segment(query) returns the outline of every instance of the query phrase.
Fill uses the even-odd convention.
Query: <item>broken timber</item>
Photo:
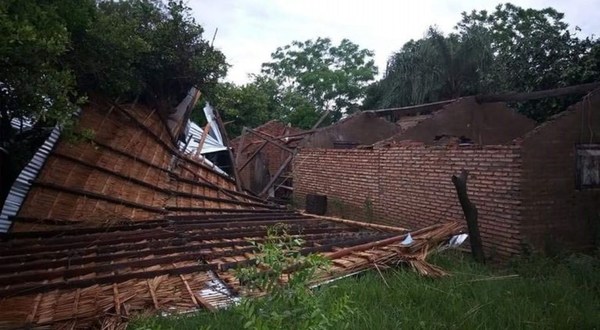
[[[595,89],[600,87],[600,82],[590,83],[572,86],[540,91],[517,93],[508,93],[475,96],[478,103],[494,102],[519,102],[550,97],[556,97],[573,94],[585,94]]]
[[[471,248],[474,259],[481,263],[485,263],[485,255],[484,255],[482,243],[477,220],[478,212],[476,207],[469,199],[467,192],[467,184],[468,172],[463,169],[459,176],[453,175],[452,180],[453,183],[457,192],[458,198],[464,213],[468,228]]]

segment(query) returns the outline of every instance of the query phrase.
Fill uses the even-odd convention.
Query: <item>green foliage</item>
[[[568,24],[564,22],[564,15],[551,7],[539,10],[525,9],[508,3],[496,7],[494,12],[474,11],[469,14],[463,13],[462,18],[457,27],[462,34],[467,34],[474,30],[484,30],[490,37],[490,49],[495,54],[493,63],[487,70],[480,82],[482,91],[487,92],[541,90],[594,81],[600,79],[598,58],[593,58],[592,48],[598,48],[598,41],[579,38],[569,31]],[[562,110],[577,99],[569,98],[565,99],[551,99],[516,105],[521,112],[537,120],[543,120]]]
[[[600,277],[596,275],[600,270],[600,258],[578,254],[559,259],[549,259],[541,256],[517,259],[509,266],[492,268],[475,263],[468,255],[448,251],[431,257],[433,263],[451,272],[451,276],[433,280],[423,278],[417,274],[399,269],[382,270],[383,278],[376,270],[336,282],[334,286],[326,286],[319,292],[325,303],[334,303],[342,296],[349,295],[351,301],[361,308],[346,319],[352,329],[562,329],[596,329],[600,323]],[[209,327],[215,329],[229,329],[241,327],[232,310],[217,313],[199,313],[192,317],[151,318],[138,321],[131,328],[194,329]]]
[[[367,108],[383,108],[418,104],[453,98],[477,92],[477,86],[481,69],[487,66],[491,59],[491,53],[487,44],[487,39],[485,33],[453,34],[446,36],[431,27],[425,38],[416,41],[412,40],[405,44],[400,51],[396,53],[390,58],[385,78],[370,87],[363,106]]]
[[[508,3],[496,7],[494,12],[478,11],[462,14],[462,18],[456,27],[456,32],[445,36],[431,28],[423,39],[410,41],[389,59],[385,78],[369,87],[363,108],[383,108],[439,101],[466,95],[547,89],[600,80],[600,42],[589,38],[581,39],[570,32],[562,14],[551,8],[538,10],[526,9]],[[518,110],[531,118],[541,121],[561,110],[577,99],[573,98],[549,99],[516,104]]]
[[[224,122],[229,123],[225,126],[230,137],[234,137],[240,135],[244,126],[252,128],[260,125],[271,119],[280,117],[279,113],[281,110],[277,100],[274,98],[276,87],[272,81],[265,81],[257,80],[249,84],[238,86],[231,83],[220,83],[213,88],[210,94],[203,99],[209,102],[218,109]],[[204,114],[200,111],[194,111],[192,119],[200,124],[204,124]],[[199,108],[205,105],[200,103]]]
[[[139,97],[159,107],[169,107],[181,100],[191,86],[196,85],[205,90],[210,90],[226,72],[227,65],[223,54],[212,48],[208,42],[202,39],[203,28],[195,22],[183,1],[131,0],[126,1],[62,0],[52,1],[9,0],[0,2],[0,120],[1,130],[0,142],[6,143],[11,137],[10,122],[11,118],[28,118],[47,122],[47,127],[57,123],[68,126],[78,105],[86,100],[80,96],[90,93],[98,93],[125,101]]]
[[[85,90],[98,91],[123,99],[132,99],[139,96],[159,106],[168,107],[175,105],[183,98],[191,86],[197,86],[203,90],[212,88],[220,77],[225,75],[227,68],[224,55],[210,46],[209,42],[202,38],[203,28],[195,22],[188,7],[181,1],[169,1],[165,3],[154,0],[130,0],[128,1],[100,1],[97,6],[96,17],[88,32],[78,42],[74,54],[79,60],[76,64],[80,86]]]
[[[10,119],[15,118],[29,117],[37,120],[67,122],[75,110],[79,100],[75,85],[75,76],[72,70],[63,64],[63,57],[69,50],[70,35],[60,11],[61,6],[71,4],[75,1],[42,2],[29,0],[9,0],[0,2],[0,142],[6,142],[11,138]]]
[[[304,256],[299,252],[304,242],[287,234],[284,226],[276,226],[269,229],[268,236],[264,243],[251,242],[258,250],[255,267],[242,268],[236,271],[236,275],[242,284],[251,291],[256,290],[266,294],[261,298],[245,298],[235,310],[241,318],[241,323],[245,329],[316,329],[347,328],[346,318],[353,313],[348,296],[342,296],[335,302],[326,305],[309,287],[319,269],[323,269],[329,265],[329,260],[319,255],[312,255]]]
[[[263,63],[262,73],[263,79],[271,79],[277,83],[277,99],[281,101],[284,112],[284,117],[295,126],[309,128],[308,122],[314,123],[319,118],[322,111],[331,111],[332,121],[338,121],[344,113],[351,113],[357,110],[364,95],[367,84],[372,81],[377,73],[377,69],[372,58],[373,52],[362,48],[346,39],[335,47],[329,38],[319,38],[315,40],[295,41],[288,45],[279,48],[271,54],[272,62]]]

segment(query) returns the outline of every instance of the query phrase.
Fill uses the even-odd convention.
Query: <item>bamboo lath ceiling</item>
[[[168,219],[124,224],[111,227],[15,233],[0,246],[0,328],[28,325],[53,328],[72,327],[81,328],[98,327],[103,322],[113,322],[117,325],[128,320],[131,315],[149,311],[187,311],[201,308],[212,309],[227,304],[233,294],[244,292],[230,270],[253,263],[256,247],[248,241],[263,241],[270,226],[283,223],[288,226],[288,233],[304,240],[302,253],[322,253],[331,258],[334,265],[319,280],[334,278],[371,267],[376,263],[382,265],[405,261],[424,272],[440,272],[423,261],[426,251],[456,232],[461,226],[455,223],[434,226],[413,234],[414,244],[406,247],[399,243],[405,237],[402,233],[379,231],[356,225],[316,218],[291,212],[272,211],[268,213],[253,213],[183,216],[169,216]],[[224,290],[211,290],[210,283],[216,275]]]
[[[143,106],[120,106],[104,102],[96,102],[84,108],[79,120],[78,130],[90,130],[94,133],[91,141],[76,142],[62,139],[51,153],[37,178],[13,224],[12,232],[51,229],[49,219],[57,220],[54,224],[77,224],[83,226],[104,226],[114,221],[154,219],[171,212],[178,214],[199,214],[221,209],[252,210],[263,210],[277,208],[246,194],[235,191],[235,183],[229,178],[216,172],[200,160],[183,155],[176,149],[165,126],[157,113]]]
[[[71,142],[62,138],[55,146],[32,185],[18,214],[12,220],[12,229],[0,243],[0,328],[26,327],[39,328],[120,328],[136,313],[165,311],[184,312],[202,308],[212,310],[229,303],[233,296],[245,293],[229,270],[254,263],[256,248],[248,242],[265,240],[269,227],[282,223],[288,226],[288,233],[304,240],[302,253],[321,253],[332,258],[333,266],[328,272],[320,274],[319,280],[334,278],[380,264],[407,262],[424,274],[441,274],[422,260],[427,251],[461,229],[456,223],[435,226],[413,233],[414,244],[407,246],[400,245],[405,231],[313,217],[288,211],[236,190],[236,185],[230,178],[215,171],[200,158],[194,159],[179,152],[159,115],[145,106],[120,106],[107,102],[95,101],[83,109],[79,119],[78,130],[91,129],[95,134],[90,141]]]

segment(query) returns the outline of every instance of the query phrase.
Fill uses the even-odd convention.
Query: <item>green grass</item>
[[[385,282],[377,271],[370,271],[354,277],[344,279],[318,289],[316,293],[317,299],[333,302],[344,294],[349,294],[355,311],[350,320],[350,329],[596,329],[600,329],[600,259],[584,255],[575,255],[559,259],[537,258],[522,259],[502,269],[493,269],[470,262],[469,256],[457,253],[446,253],[432,257],[432,262],[451,272],[452,276],[439,279],[424,278],[406,269],[389,269],[383,272]],[[232,329],[241,328],[238,316],[233,309],[214,313],[200,312],[192,315],[180,316],[141,318],[131,323],[132,329]],[[519,276],[506,277],[515,274]]]

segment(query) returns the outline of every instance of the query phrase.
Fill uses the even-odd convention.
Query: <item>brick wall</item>
[[[240,173],[242,183],[245,188],[257,193],[261,192],[270,179],[270,177],[276,173],[287,159],[291,153],[269,143],[259,152],[259,157],[255,157]],[[237,149],[242,148],[236,165],[241,166],[258,149],[265,140],[253,134],[248,133],[243,137],[237,137],[230,142],[236,155],[238,154]],[[272,120],[254,129],[274,138],[302,133],[304,130],[289,126],[277,120]],[[284,145],[290,149],[294,149],[298,142],[294,140]]]
[[[345,217],[407,227],[415,229],[445,220],[452,219],[465,221],[450,177],[464,168],[471,172],[468,183],[469,195],[478,208],[481,234],[488,255],[497,255],[504,258],[520,252],[521,190],[521,165],[520,146],[438,147],[412,143],[388,148],[366,150],[302,149],[296,157],[294,167],[295,201],[302,203],[307,193],[327,194],[329,201],[328,206],[330,214],[341,215]]]
[[[538,249],[568,247],[592,247],[598,234],[600,223],[600,189],[588,189],[578,190],[576,186],[576,166],[575,149],[577,144],[600,144],[600,90],[587,96],[584,101],[574,105],[567,111],[560,114],[552,120],[540,126],[523,138],[523,173],[524,179],[523,190],[524,218],[522,226],[523,233],[527,238],[527,242]]]
[[[426,144],[435,144],[435,138],[442,135],[467,138],[479,145],[500,145],[507,144],[516,138],[521,137],[535,127],[536,122],[516,112],[503,103],[477,103],[474,97],[465,97],[445,106],[430,117],[423,120],[393,137],[392,141],[399,141],[408,140],[422,142]]]
[[[400,127],[393,123],[377,116],[376,114],[365,112],[359,112],[345,118],[330,126],[320,128],[306,138],[300,145],[305,148],[334,148],[335,142],[349,142],[361,145],[369,145],[381,140],[389,138],[400,131]]]

